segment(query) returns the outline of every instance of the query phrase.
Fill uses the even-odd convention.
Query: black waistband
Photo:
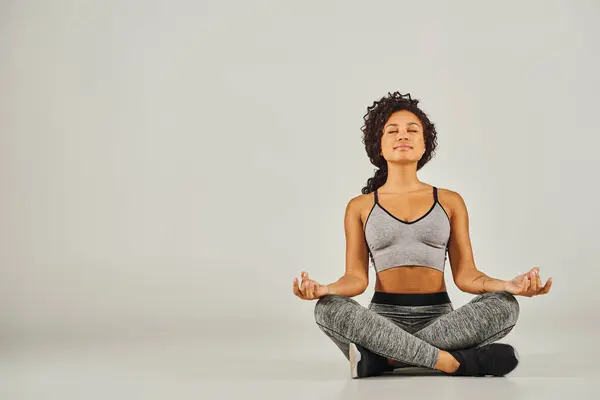
[[[451,303],[449,296],[447,291],[431,293],[401,293],[403,294],[375,291],[372,298],[371,302],[374,303],[398,305],[410,306],[433,305]]]

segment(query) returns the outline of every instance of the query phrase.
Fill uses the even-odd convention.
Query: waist
[[[394,293],[375,291],[371,300],[372,303],[386,304],[406,306],[414,306],[435,305],[451,303],[448,293],[446,291],[430,293]]]

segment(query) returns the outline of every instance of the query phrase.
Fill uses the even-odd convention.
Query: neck
[[[408,192],[423,188],[423,183],[418,178],[416,172],[417,163],[405,164],[388,163],[388,172],[387,179],[384,185],[386,191],[400,193]]]

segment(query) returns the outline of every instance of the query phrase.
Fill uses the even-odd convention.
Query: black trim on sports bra
[[[409,222],[402,220],[395,216],[381,205],[378,200],[377,189],[375,189],[374,194],[374,205],[376,204],[386,213],[391,217],[396,220],[404,224],[413,224],[423,219],[429,215],[433,210],[438,203],[437,187],[433,186],[433,193],[434,201],[432,205],[428,211],[423,215],[415,220]],[[441,202],[440,205],[441,207]],[[368,222],[368,217],[367,220]],[[366,228],[366,223],[365,226]]]

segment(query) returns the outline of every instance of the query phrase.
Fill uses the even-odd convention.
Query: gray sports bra
[[[443,272],[447,255],[450,232],[450,218],[438,200],[437,187],[433,186],[433,204],[427,213],[415,220],[410,222],[403,221],[394,216],[379,204],[377,190],[374,191],[374,203],[365,223],[364,231],[372,263],[377,273],[390,268],[408,265],[415,265],[433,268]]]

